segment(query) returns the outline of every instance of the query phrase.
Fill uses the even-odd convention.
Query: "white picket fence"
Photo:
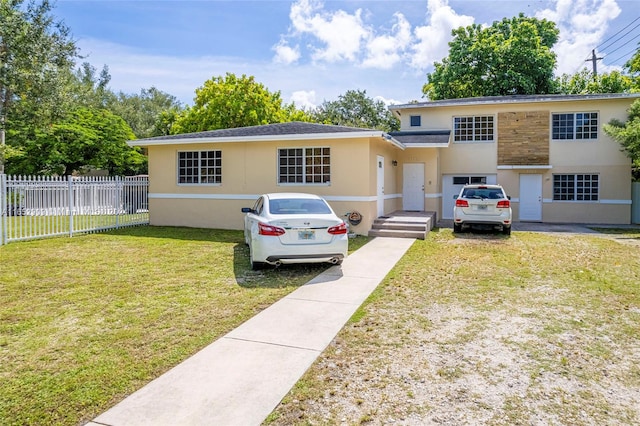
[[[10,242],[48,237],[100,231],[128,226],[147,225],[149,221],[148,202],[148,176],[126,177],[70,177],[14,176],[0,175],[0,246]]]

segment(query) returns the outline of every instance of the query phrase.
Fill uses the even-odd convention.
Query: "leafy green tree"
[[[55,21],[51,14],[52,6],[50,1],[46,0],[39,2],[32,0],[25,4],[24,0],[0,0],[0,145],[4,145],[6,126],[17,104],[21,104],[23,111],[30,111],[32,127],[53,120],[64,112],[60,109],[64,85],[60,82],[65,78],[77,55],[77,50],[66,26],[61,22]],[[4,159],[0,156],[0,173],[4,168]]]
[[[184,109],[181,104],[174,96],[161,91],[154,87],[147,89],[141,89],[140,94],[126,94],[121,92],[114,96],[108,101],[107,106],[112,112],[121,117],[129,124],[137,138],[145,138],[169,134],[172,126],[180,112]]]
[[[557,79],[557,84],[559,93],[564,94],[584,94],[607,93],[622,93],[630,91],[632,84],[632,79],[618,71],[614,71],[607,73],[597,74],[595,77],[592,72],[584,68],[582,71],[572,75],[564,74]]]
[[[206,81],[202,87],[196,89],[195,106],[186,109],[176,121],[171,129],[173,134],[258,125],[294,121],[307,116],[290,105],[284,105],[279,92],[270,92],[263,84],[256,82],[254,77],[243,75],[239,78],[230,72],[224,76],[214,77]]]
[[[399,122],[390,112],[384,102],[367,97],[365,90],[349,90],[344,95],[340,95],[337,101],[326,101],[312,113],[315,120],[322,123],[372,129],[378,129],[386,132],[391,131],[399,130],[400,126]]]
[[[543,94],[555,92],[553,71],[556,65],[556,56],[551,49],[557,40],[559,32],[555,24],[545,19],[530,18],[521,14],[517,17],[495,21],[489,28],[475,24],[465,27],[461,27],[452,31],[453,39],[449,44],[450,48],[448,57],[444,58],[441,63],[436,62],[434,72],[427,74],[427,82],[423,87],[423,94],[433,100],[483,96],[530,94]]]
[[[626,71],[627,70],[632,81],[632,86],[633,86],[632,90],[636,92],[640,92],[640,49],[639,47],[633,57],[625,64]]]
[[[35,138],[24,146],[25,155],[10,166],[20,173],[27,174],[44,174],[69,175],[89,167],[108,170],[110,174],[119,175],[139,174],[146,172],[146,157],[136,148],[129,147],[125,142],[135,137],[131,129],[122,118],[105,109],[80,108],[68,114],[63,120],[52,125],[44,131],[37,134]]]
[[[628,157],[631,158],[633,166],[633,176],[635,181],[640,181],[640,99],[633,102],[628,110],[628,120],[624,123],[618,120],[614,119],[604,126],[604,131],[614,139],[621,144]]]

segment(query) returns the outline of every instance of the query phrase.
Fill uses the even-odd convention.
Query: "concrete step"
[[[369,236],[376,237],[383,237],[406,238],[412,238],[424,240],[426,236],[427,231],[425,230],[420,231],[414,230],[390,229],[371,229],[368,234]]]
[[[372,225],[372,229],[379,229],[402,230],[425,231],[427,230],[427,226],[424,222],[422,223],[413,223],[390,221],[383,221],[375,220]]]

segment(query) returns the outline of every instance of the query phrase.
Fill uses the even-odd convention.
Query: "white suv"
[[[454,210],[454,222],[453,229],[454,233],[461,232],[464,226],[470,226],[482,228],[500,229],[503,234],[510,235],[511,231],[512,217],[512,211],[510,205],[510,199],[505,193],[501,185],[474,184],[464,186],[458,196],[453,196],[456,200]]]

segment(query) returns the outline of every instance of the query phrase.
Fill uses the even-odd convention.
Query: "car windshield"
[[[300,199],[279,199],[271,200],[269,204],[269,212],[274,215],[295,214],[330,214],[331,212],[330,208],[323,200],[315,199],[308,199],[302,198]]]
[[[498,189],[482,188],[468,188],[463,191],[462,197],[470,199],[499,199],[504,198],[502,191]]]

